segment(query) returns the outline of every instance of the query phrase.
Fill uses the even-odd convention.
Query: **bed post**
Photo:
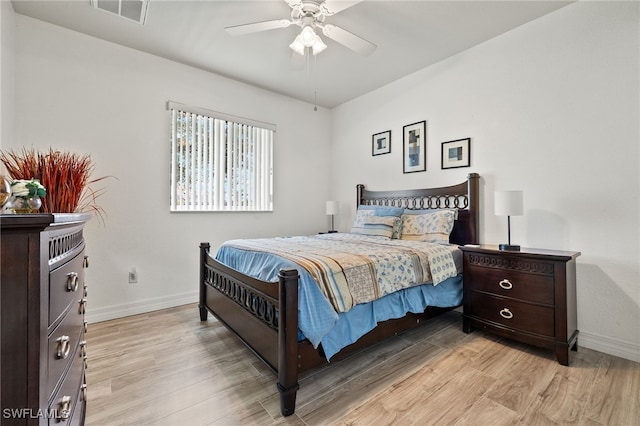
[[[208,255],[210,248],[210,244],[207,242],[202,242],[200,245],[200,267],[199,290],[199,305],[200,321],[206,321],[208,313],[206,306],[206,289],[205,285],[206,273],[206,258]]]
[[[475,173],[469,173],[467,177],[467,192],[470,215],[469,219],[470,223],[469,230],[471,238],[470,244],[478,244],[479,240],[478,230],[479,224],[479,174]]]
[[[279,310],[278,327],[278,380],[277,387],[280,394],[281,414],[286,417],[293,414],[295,410],[296,393],[299,387],[298,380],[298,344],[297,340],[298,326],[298,271],[294,269],[282,269],[279,274],[279,297],[278,306]]]
[[[357,200],[356,201],[356,208],[357,210],[358,206],[362,204],[363,196],[364,185],[362,184],[357,184],[356,189],[357,194],[356,195]]]

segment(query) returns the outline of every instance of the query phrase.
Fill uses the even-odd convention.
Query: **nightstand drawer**
[[[472,291],[468,294],[470,298],[469,303],[465,305],[465,315],[467,315],[500,324],[510,328],[546,336],[554,336],[554,309],[542,306],[534,305],[509,299],[496,297]]]
[[[505,297],[513,298],[531,302],[554,305],[554,282],[552,276],[538,275],[499,269],[474,266],[470,266],[464,273],[464,282],[473,290],[481,291],[490,293]]]

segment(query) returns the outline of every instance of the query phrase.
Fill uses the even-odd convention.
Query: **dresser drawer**
[[[470,303],[465,305],[465,315],[500,324],[506,327],[546,336],[554,336],[554,309],[552,308],[530,304],[506,298],[501,298],[472,291],[468,293]]]
[[[83,267],[84,261],[84,253],[82,250],[71,260],[55,270],[51,271],[49,281],[49,296],[50,300],[49,313],[49,327],[62,317],[70,304],[81,299],[84,289],[84,271]]]
[[[76,358],[83,358],[85,350],[83,341],[84,331],[84,316],[80,313],[78,309],[72,308],[67,315],[51,334],[48,339],[48,363],[47,386],[47,395],[50,396],[54,391],[59,382],[63,379],[63,375],[68,365],[72,362],[76,362]],[[78,347],[82,341],[82,347]]]
[[[84,360],[79,355],[79,351],[74,354],[73,361],[59,389],[50,401],[49,407],[50,413],[55,413],[55,418],[49,421],[50,425],[61,426],[76,424],[83,419],[83,414],[85,397],[82,387],[84,380]]]
[[[474,266],[470,266],[464,273],[464,277],[465,285],[469,285],[472,290],[482,291],[506,297],[514,298],[526,301],[551,305],[554,305],[554,281],[552,276],[531,274],[509,270],[505,270],[497,268]]]

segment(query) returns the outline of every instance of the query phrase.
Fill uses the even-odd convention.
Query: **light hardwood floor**
[[[417,329],[392,338],[364,352],[307,375],[300,380],[296,413],[284,419],[280,414],[274,374],[209,314],[209,321],[200,323],[196,304],[89,325],[88,335],[88,399],[86,425],[91,426],[126,425],[436,425],[544,425],[567,424],[594,425],[640,425],[640,364],[583,348],[571,353],[570,367],[558,365],[551,352],[505,340],[477,331],[467,335],[462,332],[460,312],[450,312]]]

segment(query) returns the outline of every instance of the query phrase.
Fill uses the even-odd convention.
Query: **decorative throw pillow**
[[[368,217],[374,216],[375,214],[374,210],[368,209],[362,209],[358,208],[354,222],[353,221],[351,232],[355,234],[354,229],[362,228],[364,225],[364,220]]]
[[[359,222],[359,217],[371,215],[388,217],[386,216],[392,216],[400,218],[404,210],[403,208],[399,207],[368,205],[359,205],[353,227],[361,227],[361,222]],[[400,220],[395,223],[391,239],[392,238],[396,239],[400,237],[401,227],[402,221]]]
[[[450,234],[453,228],[456,214],[451,210],[434,210],[434,211],[421,214],[403,214],[402,219],[402,230],[401,239],[440,243],[448,243]]]
[[[392,238],[394,228],[399,228],[401,221],[401,217],[391,216],[362,215],[361,226],[354,226],[351,231],[354,234],[383,237],[388,239]]]

